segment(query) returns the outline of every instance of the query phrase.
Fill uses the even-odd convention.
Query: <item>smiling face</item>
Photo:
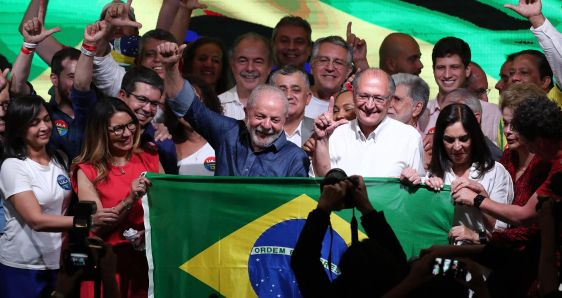
[[[45,107],[42,105],[38,114],[32,121],[28,127],[25,134],[24,139],[25,144],[29,147],[36,151],[40,149],[45,147],[48,143],[51,135],[52,128],[52,124],[51,119]]]
[[[305,108],[310,101],[312,94],[307,87],[303,72],[296,72],[288,75],[279,74],[275,76],[274,85],[283,91],[288,100],[289,105],[288,110],[288,119],[301,119],[304,114]]]
[[[147,38],[143,46],[143,54],[140,58],[140,65],[150,68],[157,72],[158,75],[162,78],[164,78],[164,70],[161,60],[162,57],[158,53],[157,48],[159,44],[166,42],[167,41],[150,38]]]
[[[257,86],[265,83],[271,70],[271,64],[269,58],[267,45],[262,42],[264,41],[250,37],[241,41],[234,50],[231,60],[231,69],[237,85],[237,88],[249,94]]]
[[[108,125],[108,135],[110,151],[115,155],[120,155],[124,153],[128,152],[133,149],[135,132],[138,127],[135,127],[132,131],[130,126],[135,123],[129,114],[125,112],[117,112],[111,116]]]
[[[535,84],[544,90],[548,92],[549,87],[551,80],[551,78],[547,76],[541,79],[539,69],[535,58],[531,55],[525,54],[521,54],[514,59],[510,67],[509,72],[509,85],[519,82],[523,82]]]
[[[444,132],[443,139],[443,145],[447,154],[449,159],[452,162],[453,166],[465,166],[470,167],[471,163],[471,141],[470,136],[463,126],[460,121],[452,124],[447,127]]]
[[[285,112],[284,99],[280,98],[278,94],[268,90],[263,90],[258,96],[253,106],[248,105],[246,108],[246,125],[250,133],[252,145],[255,151],[260,151],[270,146],[279,136],[283,130],[283,127],[287,116]]]
[[[219,46],[213,43],[206,43],[197,48],[195,51],[191,68],[191,74],[199,77],[205,81],[209,85],[215,87],[220,78],[222,66],[222,56],[223,54]]]
[[[277,34],[275,40],[273,40],[273,46],[276,59],[279,67],[287,65],[292,65],[302,70],[311,52],[311,45],[306,31],[302,27],[294,25],[285,25],[278,28]]]
[[[353,93],[350,91],[346,91],[341,93],[335,98],[333,110],[333,116],[335,121],[338,121],[342,119],[352,120],[356,118],[355,111],[355,105],[353,99]]]
[[[319,45],[317,54],[312,62],[311,67],[314,79],[316,92],[320,94],[329,94],[335,96],[350,73],[351,69],[347,62],[347,50],[340,46],[329,42],[325,42]]]
[[[456,89],[463,87],[465,84],[466,79],[470,74],[470,69],[464,65],[460,56],[455,54],[444,57],[437,57],[435,61],[434,70],[434,76],[435,80],[439,87],[439,94],[445,95]]]
[[[153,119],[156,113],[158,104],[161,104],[161,94],[160,90],[148,84],[141,82],[136,82],[134,90],[129,95],[123,90],[120,91],[119,96],[129,107],[135,114],[140,123],[143,127]]]
[[[381,70],[375,71],[367,71],[361,75],[360,79],[358,82],[356,90],[354,90],[354,98],[356,118],[363,133],[366,136],[376,129],[386,115],[390,100],[390,96],[388,88],[388,79],[385,73]]]

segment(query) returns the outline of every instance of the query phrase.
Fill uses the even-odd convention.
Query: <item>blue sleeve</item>
[[[96,102],[97,98],[95,91],[91,89],[85,92],[76,90],[72,86],[71,95],[71,99],[74,115],[74,124],[72,125],[76,125],[84,132],[86,120],[89,112]]]
[[[288,172],[288,176],[291,177],[307,177],[309,176],[309,172],[310,160],[308,156],[301,148],[298,149],[303,152],[296,151],[295,157]]]
[[[216,151],[221,141],[227,138],[237,138],[239,130],[234,133],[228,133],[232,130],[240,125],[239,121],[232,118],[221,115],[207,108],[200,100],[197,99],[192,101],[191,105],[184,117],[184,119],[190,123],[194,129],[196,131],[207,140]]]
[[[184,84],[179,94],[174,98],[167,98],[166,101],[170,107],[174,114],[175,114],[179,117],[183,117],[189,109],[193,102],[195,98],[195,94],[191,85],[187,80],[184,80]]]

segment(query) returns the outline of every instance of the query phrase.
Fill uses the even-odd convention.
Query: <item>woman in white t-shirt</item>
[[[493,160],[478,122],[472,110],[466,104],[451,104],[442,109],[438,117],[434,136],[432,157],[429,168],[429,177],[426,181],[427,185],[435,189],[440,189],[444,183],[450,184],[453,191],[457,185],[478,183],[491,197],[498,199],[500,203],[510,204],[514,196],[512,179],[506,169],[500,164]],[[477,244],[485,242],[492,231],[506,229],[507,224],[482,213],[476,206],[456,205],[453,226],[449,233],[450,241]],[[416,171],[410,168],[402,171],[401,179],[414,184],[419,184],[421,180]]]
[[[179,172],[180,175],[202,176],[213,176],[215,172],[215,151],[207,141],[207,140],[197,133],[186,120],[174,116],[171,111],[167,111],[166,120],[166,125],[172,135],[172,139],[176,145],[176,149]],[[205,81],[199,78],[190,76],[185,77],[191,83],[195,90],[197,95],[207,108],[219,114],[223,112],[220,101],[214,92]]]
[[[45,101],[40,96],[26,96],[11,101],[5,118],[6,126],[3,161],[0,172],[0,188],[4,196],[4,204],[7,220],[5,232],[0,237],[0,297],[41,297],[46,293],[50,293],[54,288],[61,255],[61,231],[69,229],[73,226],[73,217],[64,215],[71,198],[72,190],[66,167],[65,157],[60,153],[51,152],[47,147],[52,129],[52,124]]]

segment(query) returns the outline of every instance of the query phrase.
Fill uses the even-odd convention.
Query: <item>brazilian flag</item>
[[[151,295],[157,297],[300,297],[296,280],[290,268],[290,257],[309,212],[316,208],[319,191],[319,180],[312,178],[282,178],[200,177],[148,174],[153,184],[144,200],[147,250],[150,272]],[[408,257],[419,255],[420,249],[436,244],[446,244],[453,217],[453,208],[448,187],[442,192],[433,192],[423,187],[411,188],[403,186],[395,178],[365,178],[370,201],[377,210],[383,210],[387,219],[397,235]],[[348,209],[332,214],[331,219],[333,232],[327,231],[322,248],[321,259],[329,276],[334,280],[340,273],[338,265],[340,257],[351,241],[350,222],[353,211]],[[359,239],[366,238],[360,226]],[[331,262],[327,261],[331,251]]]

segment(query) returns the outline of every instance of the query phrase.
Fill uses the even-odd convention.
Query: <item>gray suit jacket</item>
[[[301,134],[301,146],[305,144],[307,140],[311,137],[314,131],[314,119],[306,117],[304,117],[302,121]]]

